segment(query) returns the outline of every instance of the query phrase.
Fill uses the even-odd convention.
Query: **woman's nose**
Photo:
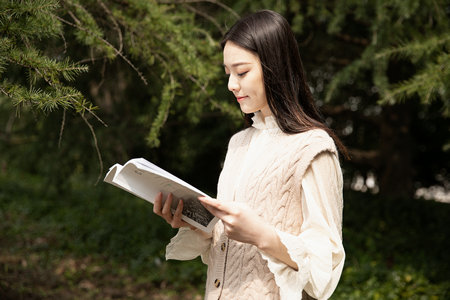
[[[239,89],[239,85],[236,77],[232,75],[230,75],[228,81],[228,90],[233,92],[234,91],[238,91]]]

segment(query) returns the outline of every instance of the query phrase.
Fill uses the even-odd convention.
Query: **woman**
[[[219,179],[217,199],[199,198],[205,207],[220,219],[210,236],[193,229],[181,219],[182,200],[173,216],[170,210],[171,196],[162,204],[162,194],[155,199],[154,212],[164,218],[172,227],[181,229],[167,247],[166,259],[192,259],[200,255],[208,267],[205,299],[286,299],[329,298],[335,289],[342,271],[345,255],[342,243],[342,176],[335,143],[345,152],[345,148],[323,122],[317,110],[306,82],[296,40],[286,20],[277,13],[265,10],[240,19],[225,35],[222,42],[225,73],[229,75],[228,88],[235,96],[250,127],[234,135],[230,140],[224,166]]]

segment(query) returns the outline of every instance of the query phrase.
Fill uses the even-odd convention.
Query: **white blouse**
[[[275,258],[261,251],[262,257],[267,260],[269,269],[274,275],[275,281],[280,291],[280,299],[301,299],[303,289],[311,296],[317,299],[328,299],[334,291],[341,276],[345,258],[345,253],[342,242],[342,211],[343,207],[342,190],[342,175],[337,157],[325,151],[314,159],[302,179],[302,207],[303,221],[300,234],[296,236],[277,230],[281,242],[285,245],[291,258],[299,267],[297,271]],[[210,248],[211,237],[203,233],[184,227],[179,230],[176,236],[172,238],[166,249],[166,259],[189,260],[201,255],[204,263],[211,263],[204,260]]]

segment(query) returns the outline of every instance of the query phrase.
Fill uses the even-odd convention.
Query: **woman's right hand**
[[[181,219],[183,207],[183,201],[184,200],[180,199],[176,209],[172,215],[171,208],[173,196],[170,192],[163,204],[162,199],[163,195],[160,191],[155,198],[153,209],[154,213],[160,216],[169,224],[174,228],[188,227],[194,230],[196,228]]]

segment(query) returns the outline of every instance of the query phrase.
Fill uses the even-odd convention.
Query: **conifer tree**
[[[0,101],[9,101],[20,110],[27,109],[48,113],[61,109],[65,117],[66,111],[76,112],[83,119],[92,135],[102,171],[102,160],[95,133],[99,128],[91,121],[93,117],[105,125],[100,117],[104,112],[101,107],[102,99],[89,93],[89,87],[81,84],[87,78],[91,78],[88,84],[96,88],[115,85],[104,81],[106,68],[120,66],[118,75],[125,76],[119,84],[133,90],[142,90],[139,99],[134,100],[135,107],[143,107],[133,118],[149,130],[145,138],[148,146],[159,147],[159,134],[170,114],[180,115],[190,122],[198,122],[204,110],[220,110],[235,115],[239,110],[223,101],[216,100],[214,87],[211,82],[221,80],[220,53],[217,40],[208,29],[213,20],[204,15],[198,20],[199,11],[191,6],[144,0],[117,1],[99,0],[94,1],[62,0],[14,1],[0,0],[0,77]],[[113,100],[119,104],[131,100],[126,98],[117,99],[119,95]],[[99,64],[103,64],[103,71],[93,74]],[[96,68],[89,72],[88,65]],[[147,98],[143,105],[142,98]]]
[[[450,141],[448,134],[441,130],[435,130],[437,123],[448,124],[450,101],[448,85],[450,81],[449,61],[450,33],[448,3],[443,0],[420,0],[404,1],[398,0],[364,1],[345,0],[333,1],[267,1],[262,2],[236,1],[232,7],[239,12],[252,11],[265,8],[274,9],[287,17],[296,34],[314,93],[331,125],[345,141],[353,159],[345,165],[348,180],[374,173],[380,192],[385,194],[410,197],[414,191],[414,185],[443,183],[431,178],[448,176],[448,163],[443,166],[438,161],[428,160],[428,154],[418,148],[433,150],[435,159],[448,160]],[[420,136],[422,130],[433,130],[433,134],[440,134],[431,142],[426,140],[427,134]],[[424,124],[419,128],[413,127],[419,122]],[[434,112],[437,108],[440,112],[440,118]]]
[[[153,102],[159,102],[155,117],[149,127],[148,143],[155,146],[159,145],[158,136],[160,130],[167,118],[177,94],[182,93],[199,101],[185,101],[185,110],[193,121],[197,120],[203,108],[212,106],[233,113],[237,111],[211,98],[214,91],[209,85],[211,80],[216,80],[220,71],[218,44],[208,31],[200,27],[196,22],[194,13],[183,6],[144,0],[131,0],[126,2],[65,0],[11,1],[2,0],[0,6],[0,20],[2,36],[0,47],[1,54],[0,71],[3,78],[0,91],[9,98],[18,106],[28,105],[43,111],[50,111],[60,108],[71,108],[82,114],[87,111],[91,113],[97,108],[78,90],[68,85],[80,74],[88,71],[87,65],[73,62],[65,53],[68,48],[54,54],[54,49],[45,46],[43,42],[51,40],[64,45],[78,45],[89,49],[82,61],[88,63],[103,59],[110,61],[121,59],[133,70],[144,85],[150,90],[155,87],[160,88],[159,92],[150,92],[159,99]],[[27,74],[26,81],[20,74]],[[149,78],[158,82],[149,82]]]
[[[227,102],[221,68],[221,53],[218,41],[229,25],[234,23],[239,16],[263,8],[273,9],[283,14],[291,24],[296,34],[314,93],[331,125],[349,146],[353,159],[346,164],[347,178],[374,173],[383,192],[411,196],[416,181],[434,183],[428,178],[447,171],[436,162],[418,163],[419,151],[414,143],[441,150],[433,157],[448,157],[449,137],[438,130],[439,137],[431,141],[423,139],[424,133],[413,126],[418,122],[424,122],[423,131],[437,126],[430,123],[448,124],[449,108],[449,23],[447,3],[443,0],[324,1],[266,0],[262,2],[235,0],[226,2],[229,7],[219,1],[149,0],[114,1],[110,0],[32,0],[14,1],[0,0],[0,104],[8,101],[22,109],[26,108],[47,113],[58,110],[78,113],[91,131],[99,131],[101,127],[91,122],[96,115],[109,122],[122,122],[129,132],[139,132],[133,138],[145,140],[152,147],[160,146],[161,132],[171,122],[199,122],[207,112],[218,111],[239,117],[239,108]],[[185,139],[179,143],[195,143],[194,139]],[[107,147],[123,149],[118,143]],[[195,155],[185,150],[182,155]],[[403,182],[399,185],[396,178],[401,178]],[[434,116],[437,108],[441,116]]]

